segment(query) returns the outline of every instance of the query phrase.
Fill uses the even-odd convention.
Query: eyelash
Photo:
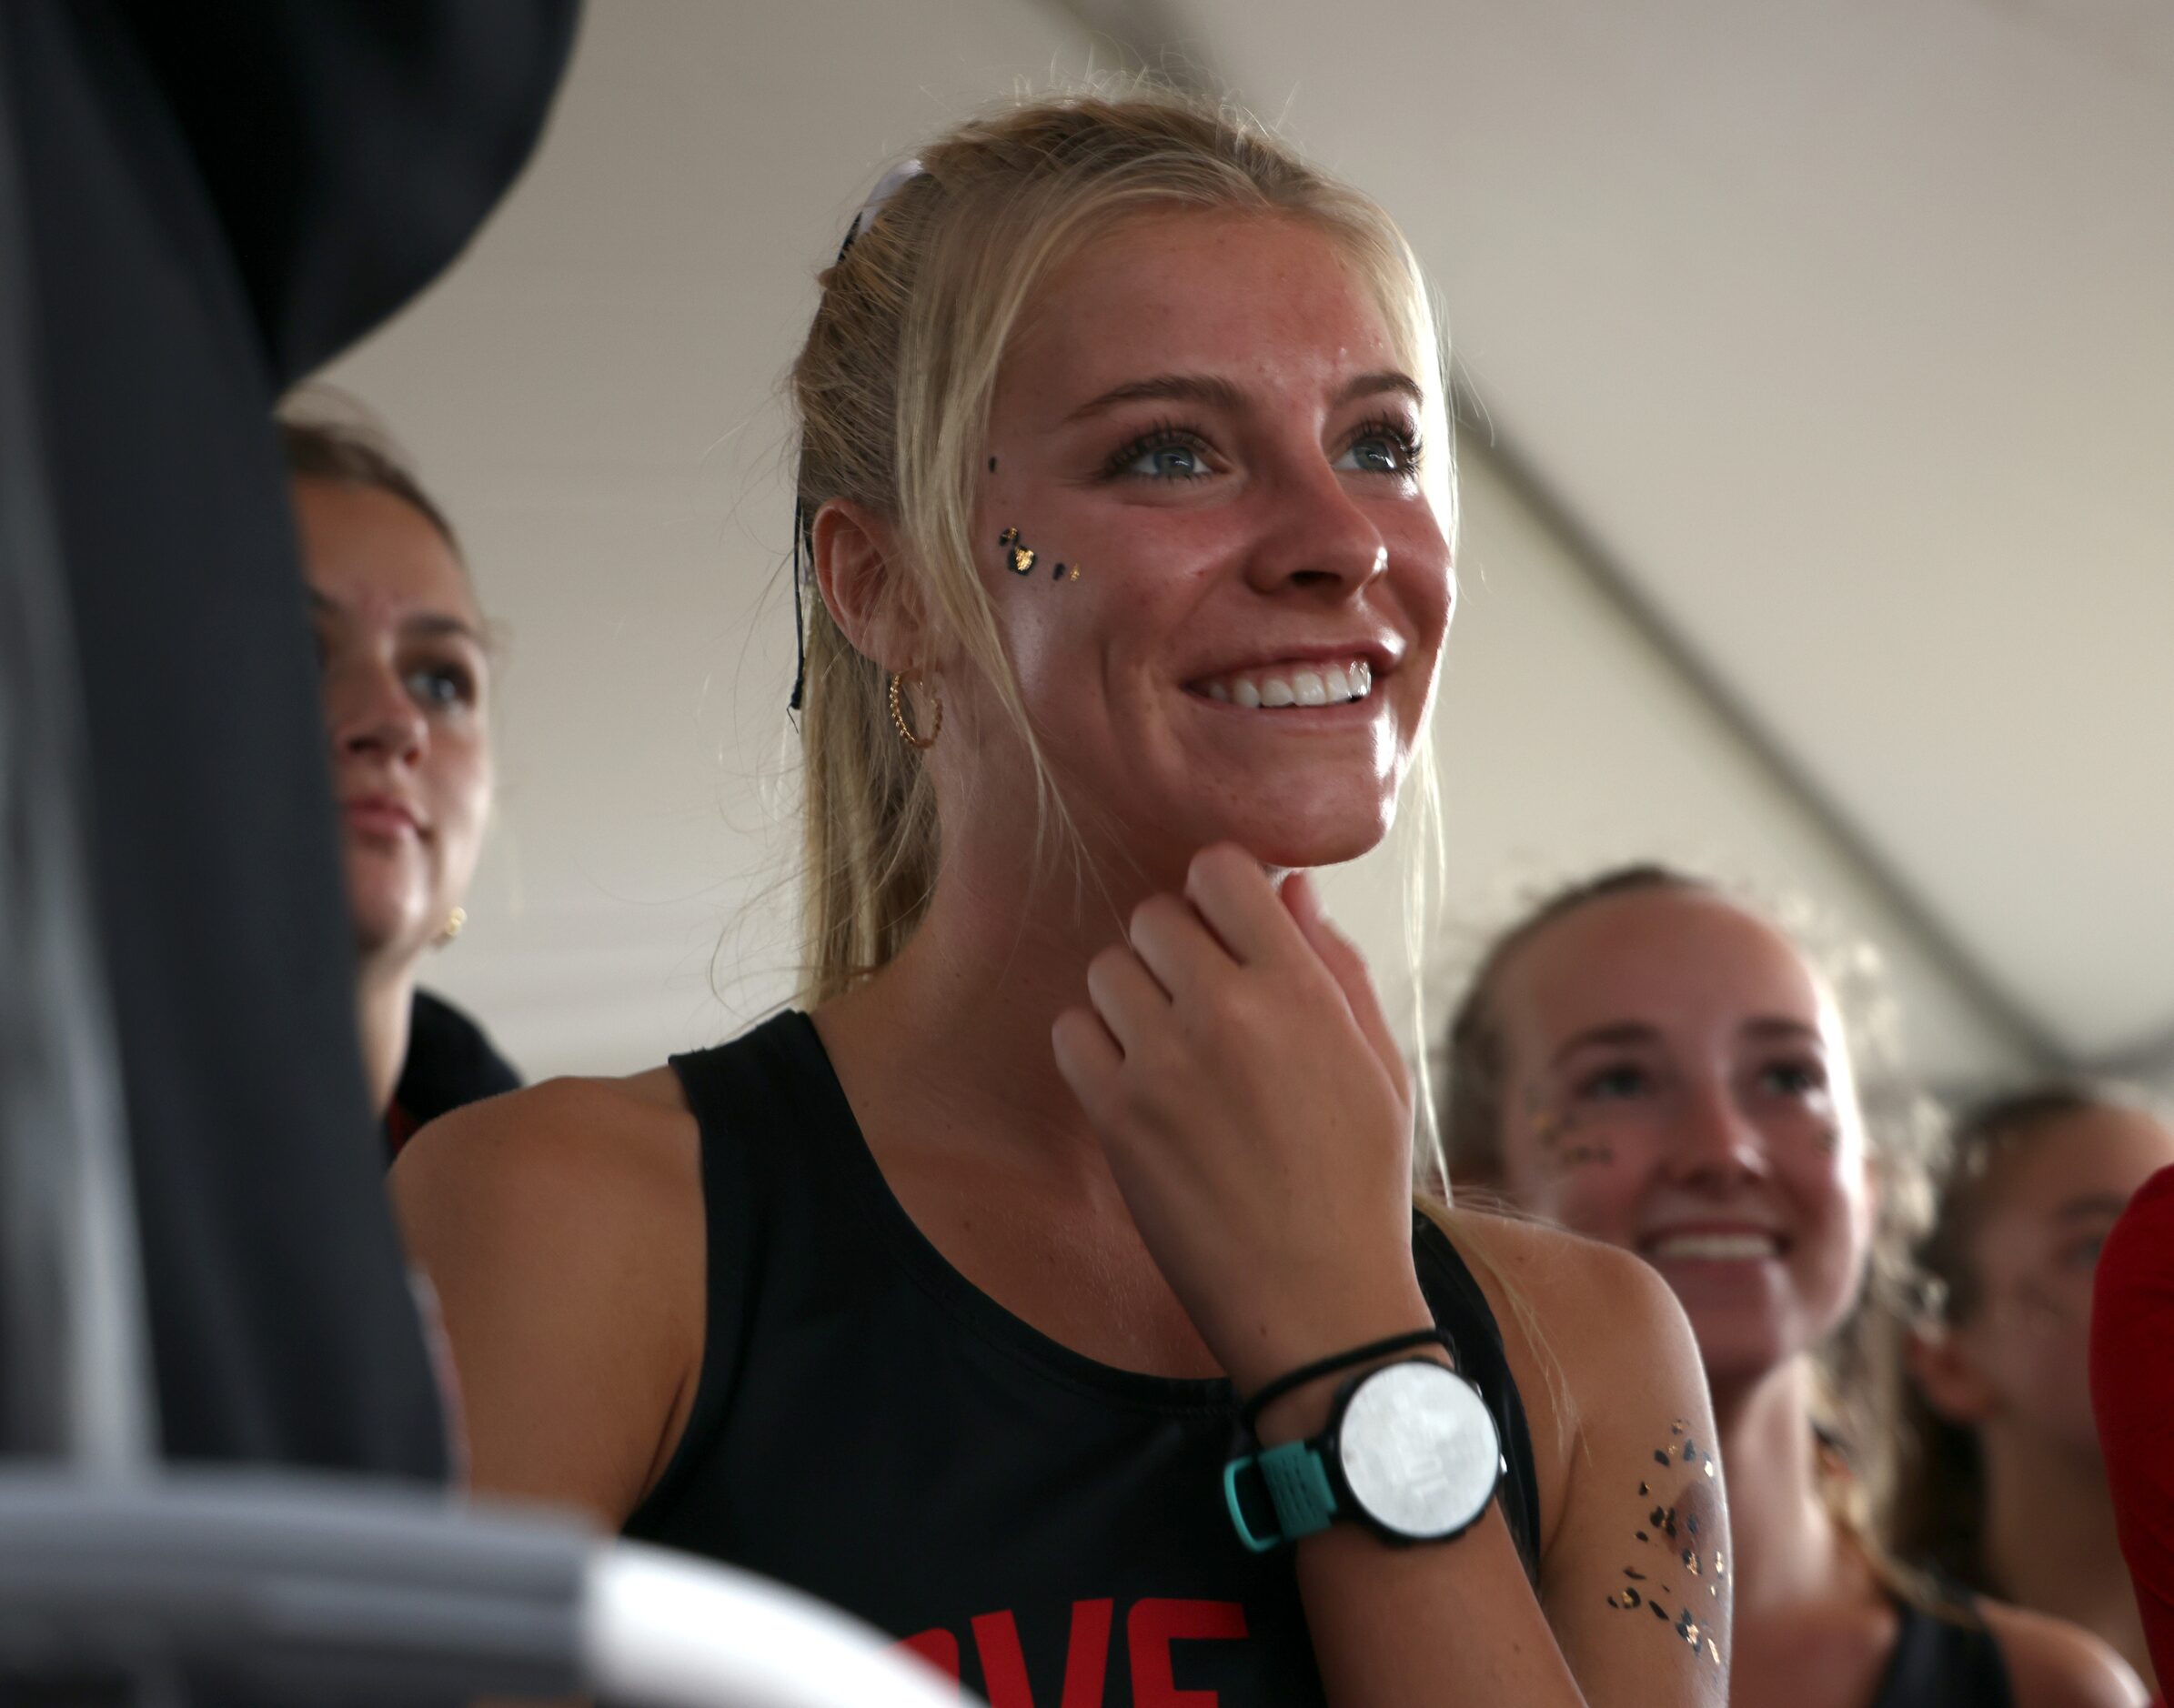
[[[1101,472],[1105,480],[1122,477],[1133,462],[1152,452],[1166,448],[1183,447],[1205,457],[1206,442],[1196,433],[1173,421],[1162,421],[1123,445],[1107,460]],[[1196,475],[1166,475],[1158,478],[1190,480],[1203,477]]]
[[[1152,452],[1171,447],[1183,447],[1205,457],[1209,449],[1203,436],[1174,421],[1162,421],[1122,446],[1104,464],[1100,475],[1105,479],[1121,478],[1134,462]],[[1398,467],[1388,471],[1371,471],[1406,477],[1416,471],[1422,460],[1424,448],[1420,437],[1406,424],[1385,416],[1368,421],[1356,429],[1345,446],[1347,450],[1370,439],[1387,440],[1395,447]],[[1205,477],[1200,474],[1165,474],[1155,478],[1190,480]]]

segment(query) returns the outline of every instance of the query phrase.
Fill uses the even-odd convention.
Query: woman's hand
[[[1432,1321],[1410,1259],[1412,1084],[1357,951],[1327,924],[1308,879],[1293,874],[1278,891],[1258,862],[1234,846],[1217,845],[1191,862],[1183,898],[1157,895],[1134,910],[1127,942],[1107,949],[1089,965],[1089,1007],[1066,1010],[1052,1031],[1057,1064],[1102,1139],[1112,1168],[1145,1243],[1205,1341],[1242,1391],[1252,1391],[1303,1362]]]

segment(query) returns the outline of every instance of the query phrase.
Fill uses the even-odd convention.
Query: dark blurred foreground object
[[[463,1105],[521,1087],[520,1076],[474,1020],[446,1000],[418,987],[412,1001],[408,1050],[387,1120],[387,1161],[391,1160],[412,1134],[429,1121]]]
[[[2092,1399],[2123,1552],[2133,1579],[2155,1669],[2161,1681],[2174,1680],[2174,1168],[2159,1172],[2139,1191],[2109,1237],[2097,1265],[2092,1310],[2090,1354]]]
[[[168,1459],[270,1462],[440,1480],[448,1463],[442,1414],[381,1186],[382,1163],[357,1063],[351,953],[335,847],[313,649],[271,410],[279,392],[398,309],[451,261],[528,157],[571,45],[574,0],[8,0],[0,6],[0,112],[10,225],[0,244],[6,365],[27,395],[4,443],[5,492],[41,499],[62,597],[52,674],[72,702],[88,963],[76,970],[103,992],[133,1178],[161,1447]],[[0,1145],[66,1144],[65,1133],[17,1127],[12,1100]],[[11,1451],[63,1450],[11,1411]],[[20,1198],[6,1209],[11,1270],[25,1221]],[[6,1072],[53,1073],[51,1058],[9,1056]],[[25,774],[0,775],[14,821]]]

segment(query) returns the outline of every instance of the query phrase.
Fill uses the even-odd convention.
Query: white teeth
[[[1195,689],[1213,700],[1249,709],[1323,707],[1369,698],[1373,685],[1372,668],[1362,659],[1350,664],[1293,668],[1287,675],[1235,675],[1201,682]]]
[[[1668,1237],[1653,1242],[1649,1248],[1652,1257],[1729,1261],[1752,1261],[1778,1256],[1779,1243],[1774,1236],[1764,1234],[1688,1233]]]

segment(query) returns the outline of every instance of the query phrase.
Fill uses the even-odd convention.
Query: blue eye
[[[1336,466],[1348,467],[1356,472],[1407,477],[1416,469],[1420,457],[1420,441],[1407,427],[1394,421],[1384,419],[1368,423],[1358,431]]]
[[[432,708],[459,708],[473,704],[476,698],[475,678],[464,668],[455,666],[432,666],[412,671],[407,678],[408,691],[420,704]]]
[[[1802,1099],[1818,1095],[1827,1088],[1824,1069],[1814,1063],[1787,1062],[1772,1064],[1763,1070],[1761,1080],[1766,1088],[1787,1097]]]
[[[1651,1079],[1643,1069],[1631,1064],[1619,1064],[1604,1068],[1585,1077],[1577,1085],[1579,1097],[1591,1100],[1612,1101],[1628,1100],[1642,1095],[1651,1088]]]
[[[1152,480],[1196,480],[1211,475],[1204,446],[1196,437],[1180,428],[1164,425],[1126,444],[1105,464],[1105,475],[1110,477],[1130,477]]]

